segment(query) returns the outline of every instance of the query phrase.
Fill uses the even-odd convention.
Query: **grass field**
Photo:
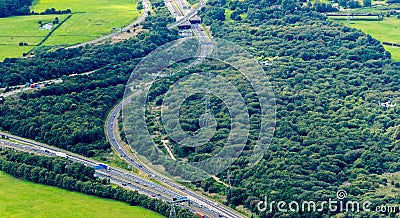
[[[124,203],[111,200],[103,199],[57,188],[33,183],[17,179],[0,171],[0,217],[95,217],[99,218],[118,217],[160,218],[164,217],[158,214],[140,207],[135,207]]]
[[[112,32],[112,28],[119,28],[127,25],[139,17],[141,12],[137,10],[138,0],[35,0],[30,10],[41,12],[49,8],[53,8],[60,10],[71,9],[73,13],[72,17],[58,28],[43,44],[45,46],[66,45],[70,45],[91,40],[102,36]],[[0,27],[2,30],[0,33],[0,61],[7,57],[20,57],[24,53],[32,49],[34,45],[38,44],[49,32],[49,30],[39,30],[38,21],[53,21],[55,17],[59,17],[60,21],[64,19],[67,15],[36,15],[32,16],[16,16],[4,18],[0,18]],[[18,42],[26,42],[31,46],[20,47]]]
[[[364,32],[371,35],[374,38],[382,42],[400,43],[400,19],[393,17],[385,18],[381,21],[350,21],[350,27],[362,30]],[[390,52],[394,61],[400,62],[400,47],[384,46],[387,51]],[[342,21],[343,23],[347,25],[347,21]]]
[[[36,16],[20,16],[14,17],[0,18],[0,26],[2,31],[0,31],[0,61],[6,57],[17,57],[22,55],[22,53],[29,51],[32,47],[40,42],[49,32],[49,30],[39,30],[39,26],[38,22],[41,21],[44,23],[51,23],[55,17],[59,17],[60,20],[64,19],[67,15],[40,15]],[[21,42],[26,42],[31,46],[22,47],[18,45]]]
[[[136,19],[141,12],[136,9],[138,2],[133,0],[69,0],[41,0],[33,2],[34,4],[31,8],[31,10],[38,11],[43,11],[49,8],[55,8],[59,10],[71,9],[73,13],[72,17],[58,29],[53,34],[43,45],[69,45],[91,40],[106,34],[111,33],[113,27],[119,28],[127,25]]]

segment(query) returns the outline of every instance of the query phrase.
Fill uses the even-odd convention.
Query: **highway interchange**
[[[181,185],[170,180],[147,167],[138,160],[122,144],[118,131],[118,118],[125,102],[123,101],[116,105],[110,113],[106,122],[106,134],[114,150],[129,163],[133,165],[145,173],[152,175],[152,178],[157,180],[170,188],[179,188],[184,194],[184,196],[188,196],[194,202],[202,208],[198,209],[204,214],[209,214],[213,217],[244,217],[243,215],[231,209],[197,193],[182,187]],[[201,29],[199,24],[192,25],[192,30],[194,34],[199,40],[201,48],[201,53],[196,60],[186,67],[189,68],[201,63],[212,50],[212,46],[211,39]],[[175,7],[170,7],[175,9],[172,13],[176,17],[184,16],[181,11]],[[186,16],[185,16],[187,20],[191,18]],[[183,2],[177,5],[183,5]],[[141,90],[136,91],[141,93]],[[172,5],[176,5],[173,2]]]
[[[118,122],[118,118],[122,109],[123,102],[119,102],[110,112],[105,125],[105,129],[106,135],[112,147],[119,155],[123,159],[130,165],[136,168],[158,182],[155,182],[141,177],[122,169],[112,167],[108,170],[96,170],[96,176],[110,179],[110,182],[131,190],[136,190],[140,193],[155,197],[167,202],[171,203],[173,198],[187,196],[190,200],[190,204],[177,202],[175,205],[186,208],[193,212],[199,212],[205,215],[205,217],[245,217],[244,215],[232,209],[218,203],[204,196],[192,191],[154,171],[138,160],[123,144],[117,131]],[[34,141],[25,139],[7,134],[2,134],[8,136],[11,140],[0,139],[0,147],[6,147],[26,152],[49,156],[57,156],[55,152],[62,152],[67,154],[69,160],[81,163],[93,168],[100,162]],[[184,0],[165,0],[170,2],[173,7],[169,7],[172,14],[178,21],[168,27],[173,28],[193,17],[205,4],[208,0],[201,0],[198,6],[194,9],[184,14],[184,10],[176,7],[187,5]],[[186,67],[189,68],[199,64],[204,60],[207,55],[211,53],[213,48],[211,40],[201,28],[199,24],[193,24],[192,29],[193,33],[199,40],[201,48],[201,54],[196,60]],[[133,25],[142,22],[147,15],[147,11],[150,11],[151,7],[148,0],[143,0],[145,12]],[[170,1],[180,1],[178,4]],[[104,37],[97,40],[103,40]],[[93,41],[85,43],[90,44]],[[112,37],[108,35],[106,37]]]

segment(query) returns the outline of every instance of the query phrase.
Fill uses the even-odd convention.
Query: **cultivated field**
[[[118,217],[131,217],[154,218],[161,218],[162,216],[153,212],[140,207],[131,206],[125,203],[90,196],[53,187],[33,183],[17,179],[0,171],[0,217],[95,217],[99,218]]]
[[[129,24],[140,16],[141,12],[137,10],[138,0],[86,0],[82,1],[76,0],[36,0],[30,10],[37,12],[42,12],[49,8],[54,8],[57,10],[71,9],[73,13],[71,18],[59,27],[43,44],[45,46],[66,45],[70,45],[91,40],[107,34],[111,32],[113,28],[119,28]],[[7,57],[20,57],[24,53],[28,52],[44,38],[49,32],[49,30],[39,30],[39,26],[38,21],[48,22],[52,22],[56,16],[61,21],[69,15],[35,15],[33,16],[16,16],[4,18],[0,18],[0,27],[2,31],[0,31],[0,61]],[[18,45],[21,42],[27,42],[29,46],[22,47]]]
[[[400,43],[400,19],[393,17],[385,18],[381,21],[350,21],[350,27],[356,28],[361,30],[366,33],[369,34],[374,38],[382,42]],[[400,47],[384,46],[387,51],[391,53],[393,60],[400,62]]]
[[[55,8],[59,10],[71,9],[73,13],[72,17],[58,29],[53,34],[43,45],[70,45],[94,39],[112,32],[112,28],[119,28],[128,25],[138,17],[140,13],[136,8],[138,3],[134,0],[84,0],[86,1],[72,0],[68,1],[62,0],[41,0],[34,2],[34,5],[30,8],[35,11],[43,11],[49,8]]]
[[[39,15],[35,16],[22,16],[14,17],[0,18],[0,25],[1,29],[0,34],[0,60],[2,60],[6,57],[17,57],[28,51],[33,48],[33,46],[39,43],[49,32],[49,30],[39,30],[39,26],[38,22],[41,21],[44,23],[51,23],[55,17],[59,17],[60,21],[64,19],[67,15]],[[19,42],[26,42],[30,46],[19,46]]]
[[[396,17],[390,17],[388,18],[386,17],[382,20],[350,20],[349,25],[351,27],[362,30],[364,32],[370,35],[381,42],[400,43],[400,20]],[[391,53],[392,57],[394,61],[400,62],[400,47],[386,46],[385,44],[385,50]],[[344,19],[339,21],[343,23],[343,24],[347,25],[349,23]]]
[[[371,35],[374,38],[382,42],[400,43],[400,20],[395,16],[388,17],[384,16],[383,20],[376,20],[376,16],[372,17],[357,17],[353,17],[358,20],[350,20],[349,25],[351,27],[362,30],[364,32]],[[385,1],[372,1],[375,6],[371,7],[365,7],[348,10],[344,10],[337,13],[358,13],[365,14],[369,13],[376,14],[386,14],[389,10],[393,10],[395,8],[399,8],[400,4],[395,4],[387,5]],[[394,61],[400,62],[400,47],[384,46],[387,51],[390,52]],[[330,19],[337,20],[341,22],[346,25],[348,24],[347,16],[342,17],[330,17]]]

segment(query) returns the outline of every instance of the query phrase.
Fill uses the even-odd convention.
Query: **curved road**
[[[124,103],[130,100],[128,99],[124,99],[111,110],[107,119],[105,127],[106,135],[113,149],[125,160],[130,164],[147,174],[152,175],[152,178],[157,180],[166,186],[172,188],[180,188],[181,191],[193,201],[204,207],[203,211],[216,213],[220,217],[230,217],[234,218],[239,217],[246,217],[232,209],[231,209],[193,191],[188,190],[179,184],[156,172],[142,163],[135,157],[131,153],[127,148],[125,148],[119,135],[118,126],[118,119]],[[191,25],[194,33],[199,40],[201,47],[201,54],[194,62],[186,67],[189,68],[201,63],[206,57],[206,56],[212,52],[213,46],[211,40],[201,29],[199,24]],[[186,15],[184,19],[190,19],[206,1],[201,1],[197,10],[194,10]],[[181,13],[176,7],[172,7],[176,11],[173,14],[177,15]],[[136,94],[140,94],[142,90],[137,90]]]
[[[199,211],[208,217],[245,217],[245,216],[231,209],[195,192],[188,190],[179,184],[148,168],[134,157],[122,144],[118,132],[114,127],[118,124],[118,117],[122,108],[122,101],[110,112],[105,126],[107,138],[115,151],[132,166],[149,175],[163,185],[144,179],[128,172],[114,167],[110,170],[96,170],[96,175],[102,178],[109,178],[111,182],[124,187],[150,196],[159,198],[169,203],[174,197],[188,196],[191,202],[190,207],[178,202],[178,206],[187,208],[193,212]],[[0,140],[0,147],[8,147],[41,155],[56,156],[56,152],[62,152],[68,155],[68,158],[73,161],[82,163],[88,166],[92,167],[98,164],[99,162],[46,145],[14,136],[8,135],[9,138],[24,144],[16,143],[4,140]],[[211,54],[213,47],[210,38],[201,30],[200,25],[196,24],[192,26],[193,33],[199,38],[201,46],[201,54],[194,62],[186,67],[189,68],[201,63],[210,52]],[[207,0],[202,0],[196,8],[185,15],[186,16],[170,26],[172,28],[188,20],[197,13],[200,8],[205,5]],[[147,0],[143,0],[145,11],[139,19],[129,26],[123,29],[125,30],[138,23],[142,22],[147,17],[147,11],[150,11],[150,4]],[[83,46],[82,45],[95,43],[118,34],[113,33],[99,39],[73,46],[68,48]],[[176,10],[176,15],[181,14],[176,7],[172,7]]]

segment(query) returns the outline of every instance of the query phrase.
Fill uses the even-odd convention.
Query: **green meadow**
[[[41,21],[44,23],[51,23],[55,17],[59,17],[60,21],[64,19],[67,15],[39,15],[35,16],[17,16],[4,18],[0,18],[0,26],[2,30],[0,33],[0,61],[6,57],[17,57],[22,55],[22,53],[27,52],[40,42],[49,32],[49,30],[39,30],[39,26],[38,22]],[[30,46],[19,46],[19,42],[26,42]]]
[[[112,32],[112,28],[119,28],[129,24],[139,17],[141,12],[137,10],[138,0],[36,0],[32,5],[31,10],[37,12],[42,12],[49,8],[54,8],[57,10],[62,10],[71,9],[73,13],[71,18],[64,23],[56,30],[52,34],[42,45],[47,46],[71,45],[95,39]],[[29,51],[42,41],[45,36],[51,31],[49,30],[39,30],[39,20],[45,23],[52,22],[56,16],[61,21],[65,19],[68,15],[33,15],[31,16],[15,16],[4,18],[0,18],[0,27],[2,30],[0,33],[0,61],[7,57],[20,57],[24,53]],[[19,46],[19,42],[26,42],[29,46]]]
[[[54,187],[37,184],[15,178],[0,171],[0,217],[69,217],[73,218],[78,217],[94,217],[98,218],[119,217],[161,218],[162,216],[156,213],[140,207],[132,206],[121,202],[95,197]]]
[[[127,25],[134,21],[140,15],[140,11],[137,10],[138,1],[130,0],[67,0],[41,0],[33,2],[34,4],[31,8],[31,10],[42,12],[48,8],[54,8],[58,10],[62,10],[71,9],[73,13],[72,17],[53,33],[53,34],[43,45],[51,46],[54,45],[70,45],[91,40],[102,36],[111,33],[113,28],[119,28]]]
[[[400,43],[400,20],[396,17],[392,17],[386,18],[386,16],[383,20],[379,21],[351,20],[349,26],[354,28],[359,29],[366,33],[371,35],[374,38],[382,42]],[[394,61],[400,62],[400,47],[384,46],[387,51],[390,52]],[[347,21],[343,21],[344,24],[347,25]]]

